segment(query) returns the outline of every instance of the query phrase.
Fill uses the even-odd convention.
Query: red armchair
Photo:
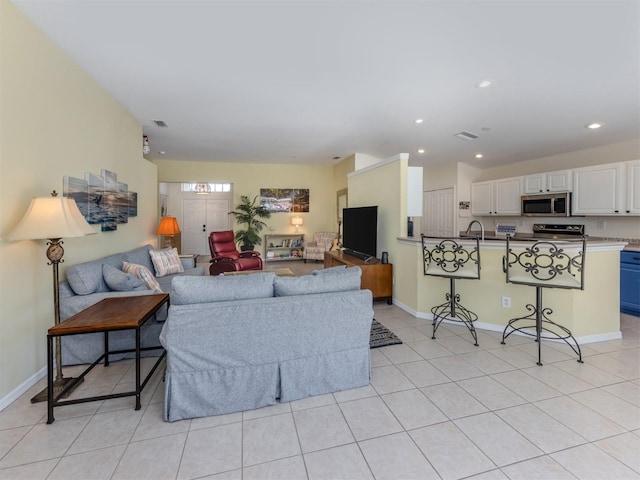
[[[250,270],[262,270],[263,264],[259,252],[253,251],[248,251],[238,252],[235,242],[233,231],[210,232],[209,243],[211,255],[210,275],[218,275],[222,273],[227,272]]]

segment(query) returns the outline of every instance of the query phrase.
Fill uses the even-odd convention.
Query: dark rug
[[[373,318],[371,329],[370,340],[370,348],[376,348],[384,346],[398,344],[402,344],[402,342],[396,335]]]

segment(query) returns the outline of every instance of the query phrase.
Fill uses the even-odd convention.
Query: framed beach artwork
[[[302,213],[309,212],[309,189],[302,189],[286,188],[282,189],[264,188],[260,190],[260,204],[272,213],[292,213],[290,212]]]

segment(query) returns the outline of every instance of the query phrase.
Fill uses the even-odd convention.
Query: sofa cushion
[[[150,254],[149,252],[154,248],[148,244],[123,253],[123,260],[129,263],[136,264],[144,266],[148,269],[154,274],[154,266],[151,260]],[[118,266],[122,265],[120,263]]]
[[[125,272],[109,265],[103,264],[102,268],[104,281],[111,290],[116,291],[130,291],[142,288],[146,288],[144,283],[141,279],[130,273]]]
[[[276,275],[272,272],[263,272],[233,276],[204,276],[200,277],[188,276],[177,276],[172,280],[171,299],[171,305],[182,305],[257,298],[264,298],[273,297],[273,286]]]
[[[277,277],[274,281],[274,292],[275,296],[286,296],[336,292],[354,290],[360,289],[362,270],[358,267],[344,268],[342,272],[320,275],[309,275],[298,277]]]
[[[310,273],[313,275],[321,275],[339,273],[343,272],[346,267],[346,265],[340,265],[336,266],[322,269],[314,270]]]
[[[184,272],[184,268],[178,254],[177,248],[168,248],[160,250],[150,250],[149,252],[157,277],[161,277],[172,274]]]
[[[141,279],[148,288],[148,289],[158,291],[156,292],[162,293],[162,290],[160,286],[155,277],[148,268],[142,265],[134,264],[125,261],[123,263],[122,270],[127,273],[130,273]]]
[[[103,277],[103,264],[107,264],[116,268],[120,268],[125,257],[124,253],[119,253],[99,259],[71,266],[66,269],[66,277],[69,284],[75,293],[79,295],[86,295],[98,292],[105,292],[110,290],[106,284]]]

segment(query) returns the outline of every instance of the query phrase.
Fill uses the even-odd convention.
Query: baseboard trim
[[[40,380],[46,376],[48,367],[44,366],[37,372],[30,377],[12,391],[7,395],[0,399],[0,411],[4,410],[8,406],[12,403],[33,386]]]
[[[610,332],[592,335],[588,335],[576,338],[579,344],[586,344],[605,341],[622,339],[622,335],[621,331],[613,331],[615,332]],[[433,320],[433,314],[429,313],[418,312],[410,308],[406,305],[394,299],[392,303],[415,317],[428,320]],[[490,331],[503,332],[505,326],[481,322],[474,322],[475,329]],[[460,325],[460,322],[452,320],[444,319],[442,323],[455,324]],[[549,339],[545,339],[545,341],[557,341],[562,342],[562,340]],[[514,335],[526,335],[519,332],[514,332]]]

